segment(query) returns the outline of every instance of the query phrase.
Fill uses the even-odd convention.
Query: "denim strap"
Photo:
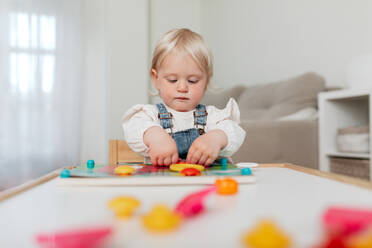
[[[173,125],[172,124],[172,117],[173,117],[171,113],[167,111],[167,110],[164,104],[162,103],[161,103],[156,104],[156,105],[159,111],[158,116],[158,117],[160,121],[161,126],[165,129],[172,129]],[[172,130],[171,131],[172,133]]]
[[[171,134],[172,132],[172,126],[173,128],[172,119],[173,117],[171,113],[167,111],[166,106],[162,103],[161,103],[156,104],[156,105],[159,111],[158,116],[161,126],[165,129],[171,129]],[[196,107],[195,111],[193,112],[194,118],[194,123],[195,127],[202,126],[202,130],[204,131],[204,128],[206,124],[207,118],[208,113],[207,113],[205,105],[199,104]]]
[[[206,125],[207,117],[208,114],[207,113],[205,105],[199,104],[198,104],[194,112],[194,124],[196,125],[200,125],[204,126]]]

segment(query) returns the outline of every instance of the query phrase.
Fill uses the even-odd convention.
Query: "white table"
[[[261,168],[255,168],[254,173],[257,178],[256,184],[240,185],[240,192],[234,196],[212,196],[207,200],[208,210],[198,217],[187,221],[176,231],[171,234],[161,235],[150,234],[143,229],[139,218],[135,217],[127,221],[116,221],[106,205],[109,200],[116,196],[123,195],[131,195],[137,197],[142,203],[138,215],[145,213],[156,203],[165,203],[172,208],[185,194],[204,188],[204,186],[186,186],[166,187],[162,186],[138,187],[57,187],[55,179],[48,181],[7,199],[0,201],[0,241],[1,247],[38,247],[34,240],[35,235],[40,232],[48,232],[85,226],[100,226],[106,224],[115,226],[115,233],[111,239],[112,247],[241,247],[241,238],[243,233],[249,229],[262,218],[273,218],[281,228],[290,234],[296,245],[293,247],[308,247],[315,244],[321,236],[320,219],[322,213],[328,206],[337,205],[359,207],[372,207],[372,197],[371,184],[339,176],[293,166],[292,170],[285,165],[279,167]],[[344,184],[340,180],[350,182]]]

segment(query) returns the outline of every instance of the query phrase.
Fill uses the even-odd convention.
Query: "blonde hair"
[[[164,34],[161,39],[157,43],[153,55],[151,69],[158,70],[167,55],[174,49],[189,54],[194,60],[202,71],[206,73],[207,77],[207,84],[213,75],[213,57],[202,36],[186,28],[181,29],[173,29]]]

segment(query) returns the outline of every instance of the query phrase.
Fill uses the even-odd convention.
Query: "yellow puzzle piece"
[[[170,170],[173,171],[179,172],[184,169],[187,168],[194,168],[200,171],[203,171],[204,170],[204,166],[196,164],[173,164],[170,166]]]
[[[178,228],[182,221],[182,217],[177,214],[170,209],[166,206],[161,204],[156,204],[147,215],[143,216],[143,224],[149,231],[158,232],[166,232],[171,231]]]
[[[263,220],[256,225],[251,231],[245,234],[243,238],[243,242],[246,247],[253,248],[287,248],[291,247],[291,243],[290,238],[279,229],[273,221],[267,220]]]
[[[114,173],[118,175],[130,175],[135,172],[135,169],[133,167],[122,165],[123,166],[119,166],[115,168]]]
[[[369,230],[360,234],[358,234],[354,235],[347,240],[347,247],[352,248],[371,248],[372,246],[372,228],[369,229]]]
[[[127,218],[133,215],[134,211],[140,206],[140,201],[133,197],[127,196],[122,196],[114,198],[112,200],[108,202],[108,207],[114,211],[117,218]]]

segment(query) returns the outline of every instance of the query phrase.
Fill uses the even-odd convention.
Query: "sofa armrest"
[[[242,122],[241,126],[246,132],[246,137],[244,142],[239,151],[234,154],[233,157],[234,162],[248,162],[271,163],[290,163],[308,167],[311,168],[318,169],[318,122],[315,120],[300,120],[296,121],[273,121],[251,122]]]

